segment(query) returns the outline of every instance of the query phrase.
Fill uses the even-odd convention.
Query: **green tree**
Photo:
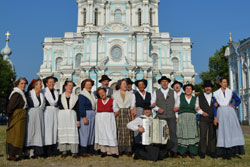
[[[228,59],[224,56],[225,52],[227,46],[221,46],[223,47],[219,50],[216,50],[216,51],[213,56],[212,55],[209,59],[209,70],[205,72],[203,72],[199,75],[202,80],[202,81],[209,80],[213,81],[215,84],[215,85],[214,89],[218,89],[218,81],[221,77],[225,77],[229,78],[229,74]]]
[[[4,60],[2,55],[0,55],[0,113],[5,112],[7,103],[8,101],[8,97],[11,92],[13,88],[13,83],[16,77],[16,75],[8,61]]]

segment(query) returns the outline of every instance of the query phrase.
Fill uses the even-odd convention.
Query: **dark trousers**
[[[174,144],[172,141],[168,141],[167,144],[163,145],[159,144],[155,145],[157,144],[148,145],[144,146],[145,145],[140,145],[138,144],[135,150],[135,159],[150,160],[152,161],[163,160],[163,159],[168,157],[168,152],[173,148]]]
[[[176,121],[176,117],[172,117],[174,118],[169,118],[165,119],[167,122],[169,130],[170,140],[171,141],[172,141],[174,145],[171,150],[172,152],[177,153],[178,147],[178,141],[176,131],[176,126],[177,122]]]
[[[213,124],[213,120],[211,119],[212,120],[207,120],[205,121],[201,120],[200,123],[200,153],[203,154],[215,154],[216,152],[216,128]]]

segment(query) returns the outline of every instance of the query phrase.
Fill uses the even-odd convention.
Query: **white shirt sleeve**
[[[180,105],[180,96],[176,96],[178,97],[175,99],[175,107],[178,107],[179,109]]]
[[[195,108],[199,107],[199,97],[197,97],[196,100],[195,104]],[[201,110],[197,110],[197,114],[198,114],[202,115],[203,113],[204,112],[200,109]]]
[[[135,119],[136,120],[131,121],[127,124],[127,128],[133,131],[138,131],[140,125],[141,127],[142,125],[142,119],[139,117]]]
[[[113,100],[113,110],[114,112],[118,112],[119,111],[119,107],[115,100]]]
[[[156,90],[152,95],[151,104],[155,103],[156,101]],[[153,109],[153,110],[158,111],[159,109],[160,108],[156,105]]]

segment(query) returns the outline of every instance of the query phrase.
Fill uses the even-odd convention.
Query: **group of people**
[[[241,102],[240,98],[231,90],[228,87],[228,82],[225,77],[220,80],[220,89],[212,93],[213,85],[211,81],[204,81],[204,92],[200,93],[196,98],[193,94],[194,86],[189,83],[183,86],[181,82],[176,81],[170,86],[171,80],[163,75],[158,81],[161,88],[152,93],[146,91],[148,81],[143,79],[132,82],[129,78],[118,80],[115,91],[108,86],[111,80],[107,75],[103,75],[99,81],[101,85],[96,91],[92,91],[95,82],[89,78],[82,81],[80,94],[76,95],[73,91],[75,84],[73,81],[66,81],[63,86],[63,93],[60,95],[54,87],[58,79],[52,76],[42,79],[33,79],[29,85],[26,93],[24,92],[25,87],[28,83],[25,78],[20,78],[14,82],[14,89],[10,95],[7,109],[8,125],[6,136],[7,143],[6,143],[8,159],[15,161],[21,158],[31,158],[57,156],[60,152],[62,159],[71,154],[73,158],[84,157],[89,157],[95,154],[100,154],[101,157],[112,156],[116,158],[124,154],[130,157],[134,154],[134,159],[140,159],[158,161],[170,156],[174,158],[187,157],[194,158],[197,154],[203,159],[207,155],[216,158],[220,156],[224,159],[228,159],[244,154],[244,138],[235,110]],[[142,135],[145,131],[141,120],[148,117],[165,120],[168,126],[166,133],[169,137],[167,144],[160,144],[142,145]],[[137,86],[137,90],[132,89],[133,84]]]

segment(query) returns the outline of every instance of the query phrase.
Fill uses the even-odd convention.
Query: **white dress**
[[[118,155],[117,133],[116,126],[116,122],[114,114],[114,112],[98,112],[96,113],[95,122],[95,149],[97,150],[101,150],[101,152],[107,152],[107,154],[116,154]],[[101,101],[103,105],[107,105],[108,102],[113,99],[108,99],[105,103],[102,99]],[[97,112],[98,110],[98,105],[97,107]],[[114,105],[114,100],[113,103]]]
[[[33,104],[33,106],[28,109],[27,121],[26,140],[25,146],[28,147],[35,146],[42,147],[44,144],[44,124],[43,111],[45,104],[45,102],[44,97],[42,93],[40,93],[40,100],[41,102],[39,106],[39,102],[37,98],[34,90],[32,90],[29,92],[30,98],[28,98],[28,101],[31,100]]]
[[[57,91],[55,90],[54,89],[55,100],[53,97],[49,89],[46,87],[44,90],[44,95],[46,100],[49,102],[50,106],[46,106],[45,108],[44,115],[45,133],[45,145],[53,145],[57,143],[57,132],[58,126],[57,128],[58,110],[57,106],[58,98],[59,96]]]

